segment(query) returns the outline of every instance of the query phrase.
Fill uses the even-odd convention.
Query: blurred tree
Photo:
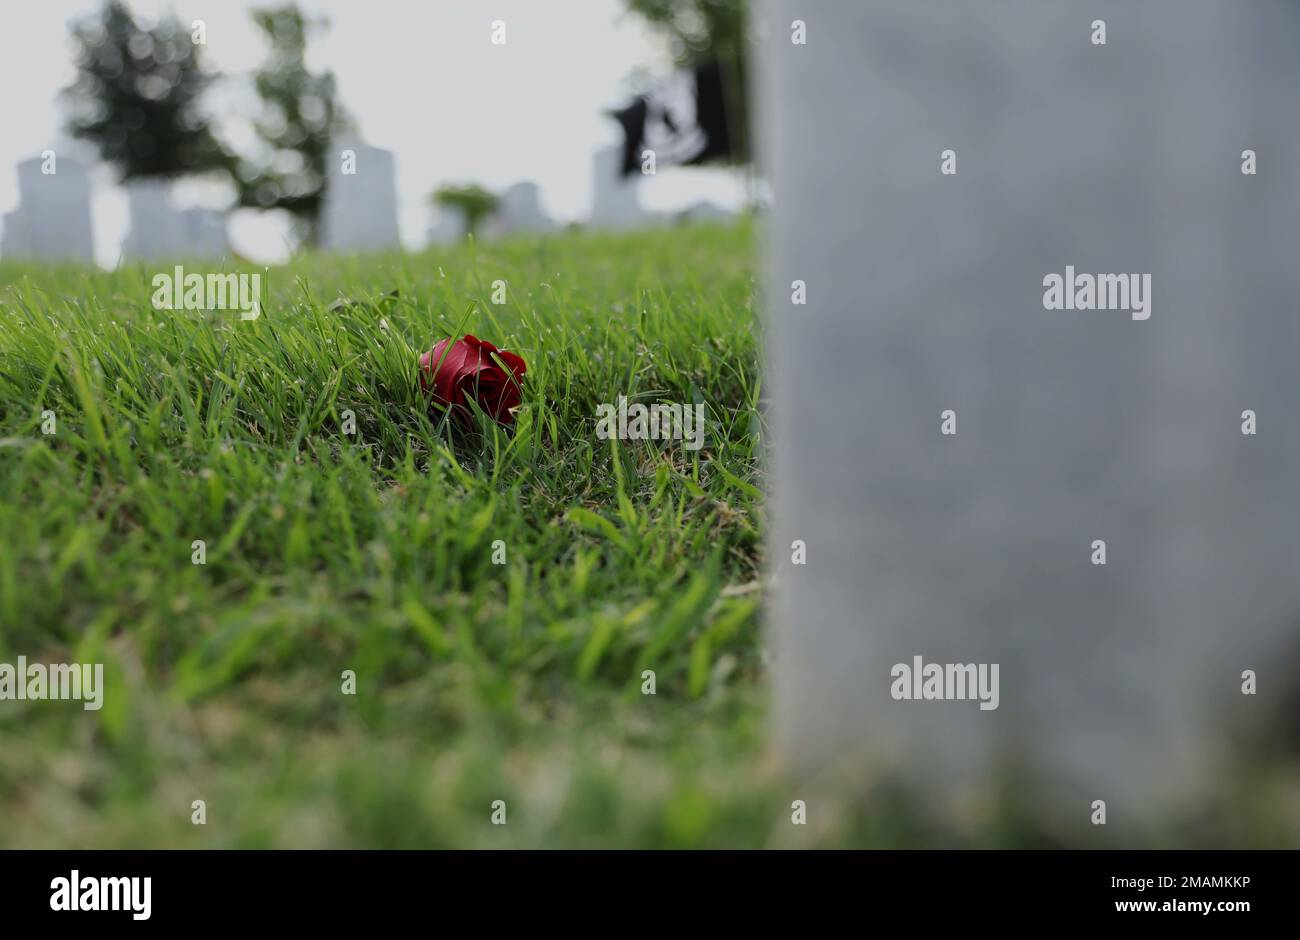
[[[482,222],[497,209],[498,199],[494,194],[475,184],[462,186],[445,186],[435,191],[431,200],[439,206],[457,209],[464,215],[467,234],[476,234]]]
[[[350,122],[337,103],[333,72],[311,73],[305,65],[305,49],[311,32],[329,27],[325,19],[308,19],[294,3],[282,7],[255,9],[251,15],[270,46],[267,59],[253,77],[264,110],[254,125],[262,153],[240,159],[232,167],[242,206],[286,210],[294,217],[298,236],[308,245],[318,244],[320,233],[320,214],[326,183],[331,138],[350,129]]]
[[[719,62],[724,76],[728,100],[735,103],[728,113],[729,124],[735,129],[731,136],[740,162],[748,162],[749,154],[748,38],[748,0],[626,0],[628,9],[644,18],[652,27],[669,38],[675,60],[682,68],[691,68],[713,59]]]
[[[67,128],[74,137],[93,142],[103,159],[117,166],[122,181],[150,177],[167,179],[226,167],[226,158],[199,106],[199,99],[213,77],[202,69],[200,49],[175,17],[167,17],[151,28],[140,25],[120,0],[111,0],[96,13],[73,24],[72,39],[77,48],[75,81],[62,92],[71,109]]]

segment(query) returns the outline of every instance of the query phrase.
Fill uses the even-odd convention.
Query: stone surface
[[[224,215],[214,210],[195,207],[179,210],[175,207],[172,197],[172,182],[159,179],[136,179],[125,184],[128,199],[129,229],[122,245],[122,256],[129,261],[218,260],[229,254]]]
[[[351,140],[335,147],[329,162],[329,174],[323,214],[322,246],[325,250],[355,253],[400,249],[397,207],[395,158],[391,151],[370,146]],[[355,173],[344,173],[341,153],[350,149],[355,155]]]
[[[758,95],[762,163],[773,188],[767,254],[776,595],[772,631],[778,738],[785,757],[806,772],[861,755],[900,775],[916,793],[946,798],[1018,764],[1033,786],[1018,793],[1064,823],[1087,822],[1091,799],[1107,799],[1111,825],[1208,799],[1222,783],[1218,763],[1233,750],[1235,724],[1264,734],[1269,694],[1296,680],[1292,644],[1300,624],[1300,426],[1295,419],[1300,336],[1295,230],[1300,216],[1300,122],[1294,120],[1300,5],[1267,1],[1240,7],[1201,0],[1064,4],[887,1],[827,4],[764,0]],[[1000,708],[981,712],[974,702],[902,702],[891,698],[891,667],[919,655],[937,663],[1000,662]],[[1152,274],[1151,319],[1137,322],[1124,311],[1043,309],[1043,276],[1071,265],[1086,271]],[[1241,670],[1258,670],[1261,696],[1241,695]],[[1259,175],[1241,174],[1241,152],[1257,150]],[[943,150],[957,151],[957,175],[940,175]],[[1091,44],[1092,20],[1107,20],[1107,45]],[[1240,433],[1244,409],[1258,413],[1258,435]],[[807,46],[789,42],[794,19],[807,22]],[[807,565],[790,564],[794,539],[807,542]],[[1091,564],[1093,540],[1107,541],[1107,565]],[[940,434],[940,414],[956,411],[957,434]],[[793,280],[806,281],[806,306],[791,303]]]
[[[592,228],[617,230],[637,228],[648,224],[651,220],[639,202],[638,189],[641,177],[638,173],[627,177],[621,175],[622,147],[609,147],[597,151],[593,158],[593,200],[590,224]]]
[[[440,245],[448,245],[457,243],[465,238],[467,227],[464,213],[455,206],[443,206],[435,209],[436,216],[434,222],[426,231],[426,237],[429,244]]]
[[[225,215],[215,210],[194,207],[180,210],[181,222],[188,257],[201,258],[221,258],[229,253],[229,246],[226,232]]]
[[[543,234],[555,231],[558,227],[542,207],[539,187],[533,181],[522,181],[507,188],[499,198],[497,209],[489,225],[489,232],[494,235],[525,234]]]
[[[15,210],[5,215],[3,239],[0,243],[0,257],[55,261],[93,261],[93,239],[91,222],[89,173],[85,164],[70,158],[59,158],[54,162],[55,173],[45,174],[40,171],[44,161],[38,157],[20,162],[17,167],[19,204]]]
[[[122,245],[122,255],[129,261],[158,261],[184,257],[183,246],[184,233],[179,215],[171,202],[169,181],[156,179],[138,179],[125,183],[128,200],[129,228]]]

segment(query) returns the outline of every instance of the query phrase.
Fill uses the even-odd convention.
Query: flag
[[[727,90],[719,62],[711,61],[701,65],[692,72],[680,72],[651,92],[640,96],[629,107],[610,113],[620,124],[624,132],[622,175],[631,175],[640,169],[644,150],[654,151],[656,163],[675,165],[697,165],[734,156]]]

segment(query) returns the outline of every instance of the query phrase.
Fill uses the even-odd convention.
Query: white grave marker
[[[122,246],[122,254],[128,259],[135,261],[154,261],[184,257],[185,233],[181,218],[171,201],[169,181],[162,179],[142,178],[128,181],[125,185],[128,198],[129,230]]]
[[[215,210],[195,207],[185,209],[180,211],[181,224],[186,251],[185,257],[200,259],[204,258],[217,259],[224,257],[229,251],[224,214]]]
[[[638,173],[624,178],[620,173],[623,159],[621,147],[614,146],[602,149],[596,152],[593,159],[593,202],[590,223],[593,228],[618,230],[642,227],[652,221],[639,203],[638,188],[641,178]]]
[[[328,250],[342,252],[366,252],[392,250],[400,248],[397,209],[395,162],[393,152],[352,141],[333,147],[324,204],[322,247]],[[344,151],[351,151],[355,158],[346,165],[342,157]]]
[[[68,157],[60,157],[48,163],[40,157],[21,161],[17,167],[20,204],[13,212],[6,214],[3,241],[0,245],[0,253],[3,257],[92,262],[93,258],[93,239],[91,222],[89,172],[84,164]],[[43,165],[51,167],[54,173],[42,172]]]
[[[454,244],[464,239],[467,231],[467,226],[465,216],[462,210],[455,206],[440,206],[435,210],[436,218],[433,224],[426,230],[426,237],[429,244],[434,245],[449,245]]]
[[[1295,662],[1283,659],[1300,626],[1300,264],[1300,121],[1295,120],[1300,5],[1278,2],[1239,5],[1191,0],[1076,4],[765,0],[757,107],[764,169],[773,186],[766,279],[774,476],[774,672],[780,747],[804,771],[871,758],[921,797],[946,797],[1018,764],[1021,796],[1064,825],[1086,821],[1092,799],[1107,800],[1113,826],[1203,800],[1222,785],[1217,763],[1233,750],[1229,722],[1265,722],[1265,692],[1296,682]],[[896,665],[915,666],[999,663],[998,708],[981,710],[978,700],[899,700]],[[1081,286],[1060,304],[1045,303],[1045,279],[1068,271]],[[1241,670],[1258,670],[1260,697],[1241,695]],[[1091,42],[1091,20],[1108,20],[1107,44]],[[1258,150],[1258,174],[1242,174],[1240,154]],[[1246,409],[1259,416],[1255,435],[1241,433]],[[1090,305],[1085,276],[1140,275],[1096,281]],[[792,42],[793,21],[804,20],[806,45]],[[804,543],[805,564],[791,563],[795,540]]]
[[[502,235],[524,233],[542,234],[554,231],[558,227],[541,206],[539,186],[531,181],[522,181],[507,188],[500,198],[490,228],[492,235]]]

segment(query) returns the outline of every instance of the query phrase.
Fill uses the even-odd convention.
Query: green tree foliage
[[[669,38],[674,57],[679,67],[690,68],[709,59],[717,59],[722,65],[729,99],[735,103],[730,118],[737,131],[734,136],[741,162],[747,161],[749,151],[748,36],[748,0],[626,0],[629,10],[641,16],[654,28]]]
[[[284,209],[294,216],[299,236],[310,245],[319,242],[320,212],[325,191],[331,138],[349,128],[349,122],[336,101],[336,87],[333,72],[311,73],[304,62],[307,43],[312,32],[328,27],[324,20],[308,19],[296,5],[257,9],[251,15],[270,46],[267,58],[254,76],[255,87],[262,102],[262,113],[254,124],[260,153],[240,159],[234,167],[240,205],[264,209]]]
[[[223,168],[226,158],[199,106],[199,99],[214,77],[202,68],[200,45],[196,45],[178,20],[171,16],[149,28],[136,21],[124,3],[113,0],[96,12],[74,24],[71,35],[76,48],[77,79],[62,92],[71,112],[67,127],[72,136],[94,143],[103,159],[117,167],[122,181],[141,178],[169,178]]]
[[[458,209],[464,215],[467,232],[472,234],[477,232],[482,222],[495,211],[498,203],[497,197],[487,190],[475,184],[462,186],[445,186],[437,190],[432,197],[432,201],[439,206]]]

